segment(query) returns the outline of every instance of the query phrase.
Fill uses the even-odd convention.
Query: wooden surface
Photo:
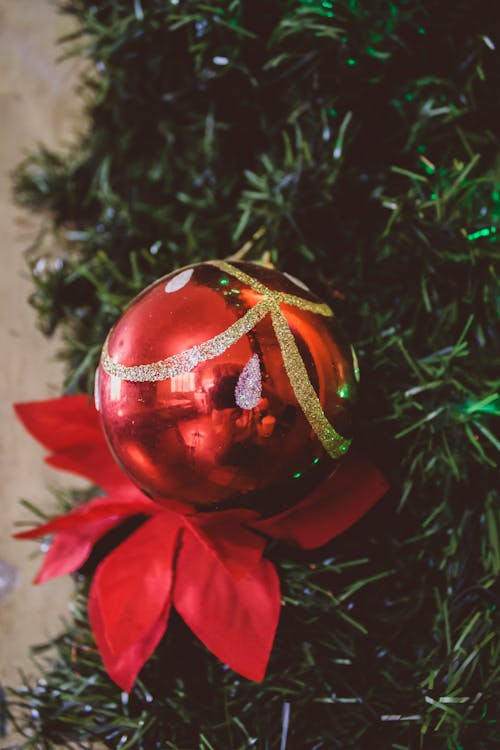
[[[75,130],[79,106],[75,90],[78,62],[72,61],[57,64],[56,59],[62,51],[56,45],[56,39],[68,30],[68,20],[56,15],[54,3],[47,0],[0,0],[0,248],[2,267],[0,278],[0,347],[2,362],[0,384],[0,597],[0,682],[9,685],[19,684],[19,670],[32,675],[35,671],[29,656],[30,645],[44,641],[59,630],[62,617],[66,617],[68,600],[72,587],[70,580],[63,579],[35,587],[30,584],[41,558],[30,559],[39,547],[36,543],[11,540],[16,521],[32,518],[18,503],[22,496],[50,511],[56,508],[49,488],[71,485],[73,479],[57,473],[43,464],[43,450],[34,443],[15,420],[11,403],[60,395],[63,368],[53,360],[58,342],[46,339],[35,329],[35,314],[26,301],[32,290],[22,254],[35,235],[40,222],[13,208],[9,172],[37,142],[62,146]],[[7,591],[14,581],[14,590]]]

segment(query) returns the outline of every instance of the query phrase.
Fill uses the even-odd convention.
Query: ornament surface
[[[335,460],[345,453],[350,443],[350,411],[355,389],[353,354],[329,307],[293,279],[277,271],[253,263],[213,261],[178,270],[152,284],[134,300],[112,330],[104,346],[96,380],[96,403],[110,448],[123,470],[144,492],[158,501],[180,500],[205,509],[243,504],[267,514],[293,505],[334,470]]]

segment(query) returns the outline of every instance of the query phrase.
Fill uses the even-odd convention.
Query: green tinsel
[[[300,556],[277,546],[268,551],[283,580],[284,606],[268,675],[262,684],[249,683],[223,667],[176,619],[128,698],[105,675],[85,618],[86,580],[79,581],[73,620],[51,650],[41,649],[42,679],[12,691],[7,711],[26,738],[25,748],[87,747],[187,750],[331,750],[346,748],[490,750],[498,741],[499,660],[494,586],[500,567],[496,422],[500,413],[497,264],[500,229],[500,77],[498,3],[493,0],[217,0],[67,0],[61,10],[75,17],[79,28],[64,48],[88,61],[81,83],[89,120],[70,151],[60,154],[41,148],[21,165],[13,178],[18,203],[45,216],[45,229],[28,253],[35,287],[32,299],[45,333],[62,327],[69,391],[89,388],[104,337],[129,300],[154,278],[193,261],[225,256],[253,237],[254,257],[269,249],[276,265],[303,279],[333,305],[357,347],[362,375],[356,432],[358,443],[384,469],[393,489],[355,528],[313,556]],[[49,233],[53,256],[44,255]]]

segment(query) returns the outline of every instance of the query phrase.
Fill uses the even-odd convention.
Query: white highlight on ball
[[[194,271],[192,267],[179,273],[169,280],[165,286],[165,293],[172,293],[177,291],[184,287],[190,280]]]
[[[95,373],[94,384],[94,399],[95,407],[97,412],[100,412],[100,404],[99,381],[99,368],[97,368]]]
[[[296,285],[303,289],[307,291],[310,291],[309,287],[303,282],[292,275],[288,273],[285,272],[284,275],[291,281]]]

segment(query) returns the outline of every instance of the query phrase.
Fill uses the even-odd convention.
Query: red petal
[[[253,570],[260,560],[265,546],[265,540],[253,531],[244,526],[258,518],[258,514],[250,510],[236,509],[227,511],[213,513],[201,513],[187,519],[192,530],[205,545],[214,553],[231,574],[237,578],[245,575]]]
[[[103,663],[110,678],[125,692],[130,692],[137,676],[145,663],[152,654],[163,636],[166,630],[172,602],[168,600],[159,618],[150,630],[140,639],[119,655],[113,654],[104,638],[96,638]],[[94,635],[102,632],[103,626],[100,610],[96,609],[92,615],[92,624]]]
[[[50,534],[59,534],[53,541],[34,582],[41,583],[51,578],[71,573],[78,569],[88,557],[94,544],[109,531],[126,518],[138,514],[152,514],[160,512],[159,508],[138,491],[135,499],[129,496],[120,502],[109,498],[97,498],[67,514],[54,519],[39,527],[14,535],[19,539],[33,539]]]
[[[37,584],[42,583],[52,578],[68,574],[78,570],[88,558],[95,542],[117,523],[113,521],[107,528],[103,523],[94,524],[95,527],[86,534],[75,532],[64,532],[60,534],[53,540],[40,569],[34,580]]]
[[[94,445],[75,445],[46,457],[45,462],[55,468],[75,474],[89,480],[109,493],[119,490],[126,491],[128,487],[135,487],[118,465],[113,458],[107,446],[101,442]]]
[[[140,513],[150,515],[160,512],[160,508],[143,495],[139,490],[135,490],[135,496],[131,493],[118,498],[112,495],[105,498],[96,498],[73,510],[67,514],[59,516],[44,524],[33,529],[15,534],[14,537],[18,539],[35,539],[51,534],[67,531],[74,531],[86,533],[88,526],[98,522],[109,522],[110,528],[120,522],[120,520]]]
[[[92,444],[98,439],[104,440],[100,426],[98,414],[86,395],[75,395],[45,400],[15,404],[14,408],[18,417],[34,438],[49,450],[54,451],[64,449],[69,445],[87,443]]]
[[[42,401],[23,403],[14,405],[17,416],[32,436],[54,454],[45,459],[51,465],[83,476],[106,490],[110,490],[132,484],[120,469],[112,457],[101,428],[98,414],[86,395],[75,395]]]
[[[269,658],[278,622],[281,602],[278,576],[272,564],[262,559],[253,572],[242,578],[234,578],[216,556],[191,533],[187,529],[182,538],[182,545],[178,556],[173,594],[174,606],[197,637],[224,663],[247,678],[258,681],[263,679]]]
[[[154,650],[165,628],[172,586],[172,564],[179,533],[179,517],[167,511],[162,511],[148,521],[116,548],[98,567],[91,586],[89,601],[89,617],[98,647],[110,676],[126,690],[130,688],[144,663]]]
[[[303,549],[311,549],[322,546],[336,536],[343,532],[363,516],[387,491],[388,484],[381,472],[363,455],[352,452],[343,459],[336,471],[303,501],[293,508],[277,516],[252,523],[252,527],[271,537],[297,542]]]

